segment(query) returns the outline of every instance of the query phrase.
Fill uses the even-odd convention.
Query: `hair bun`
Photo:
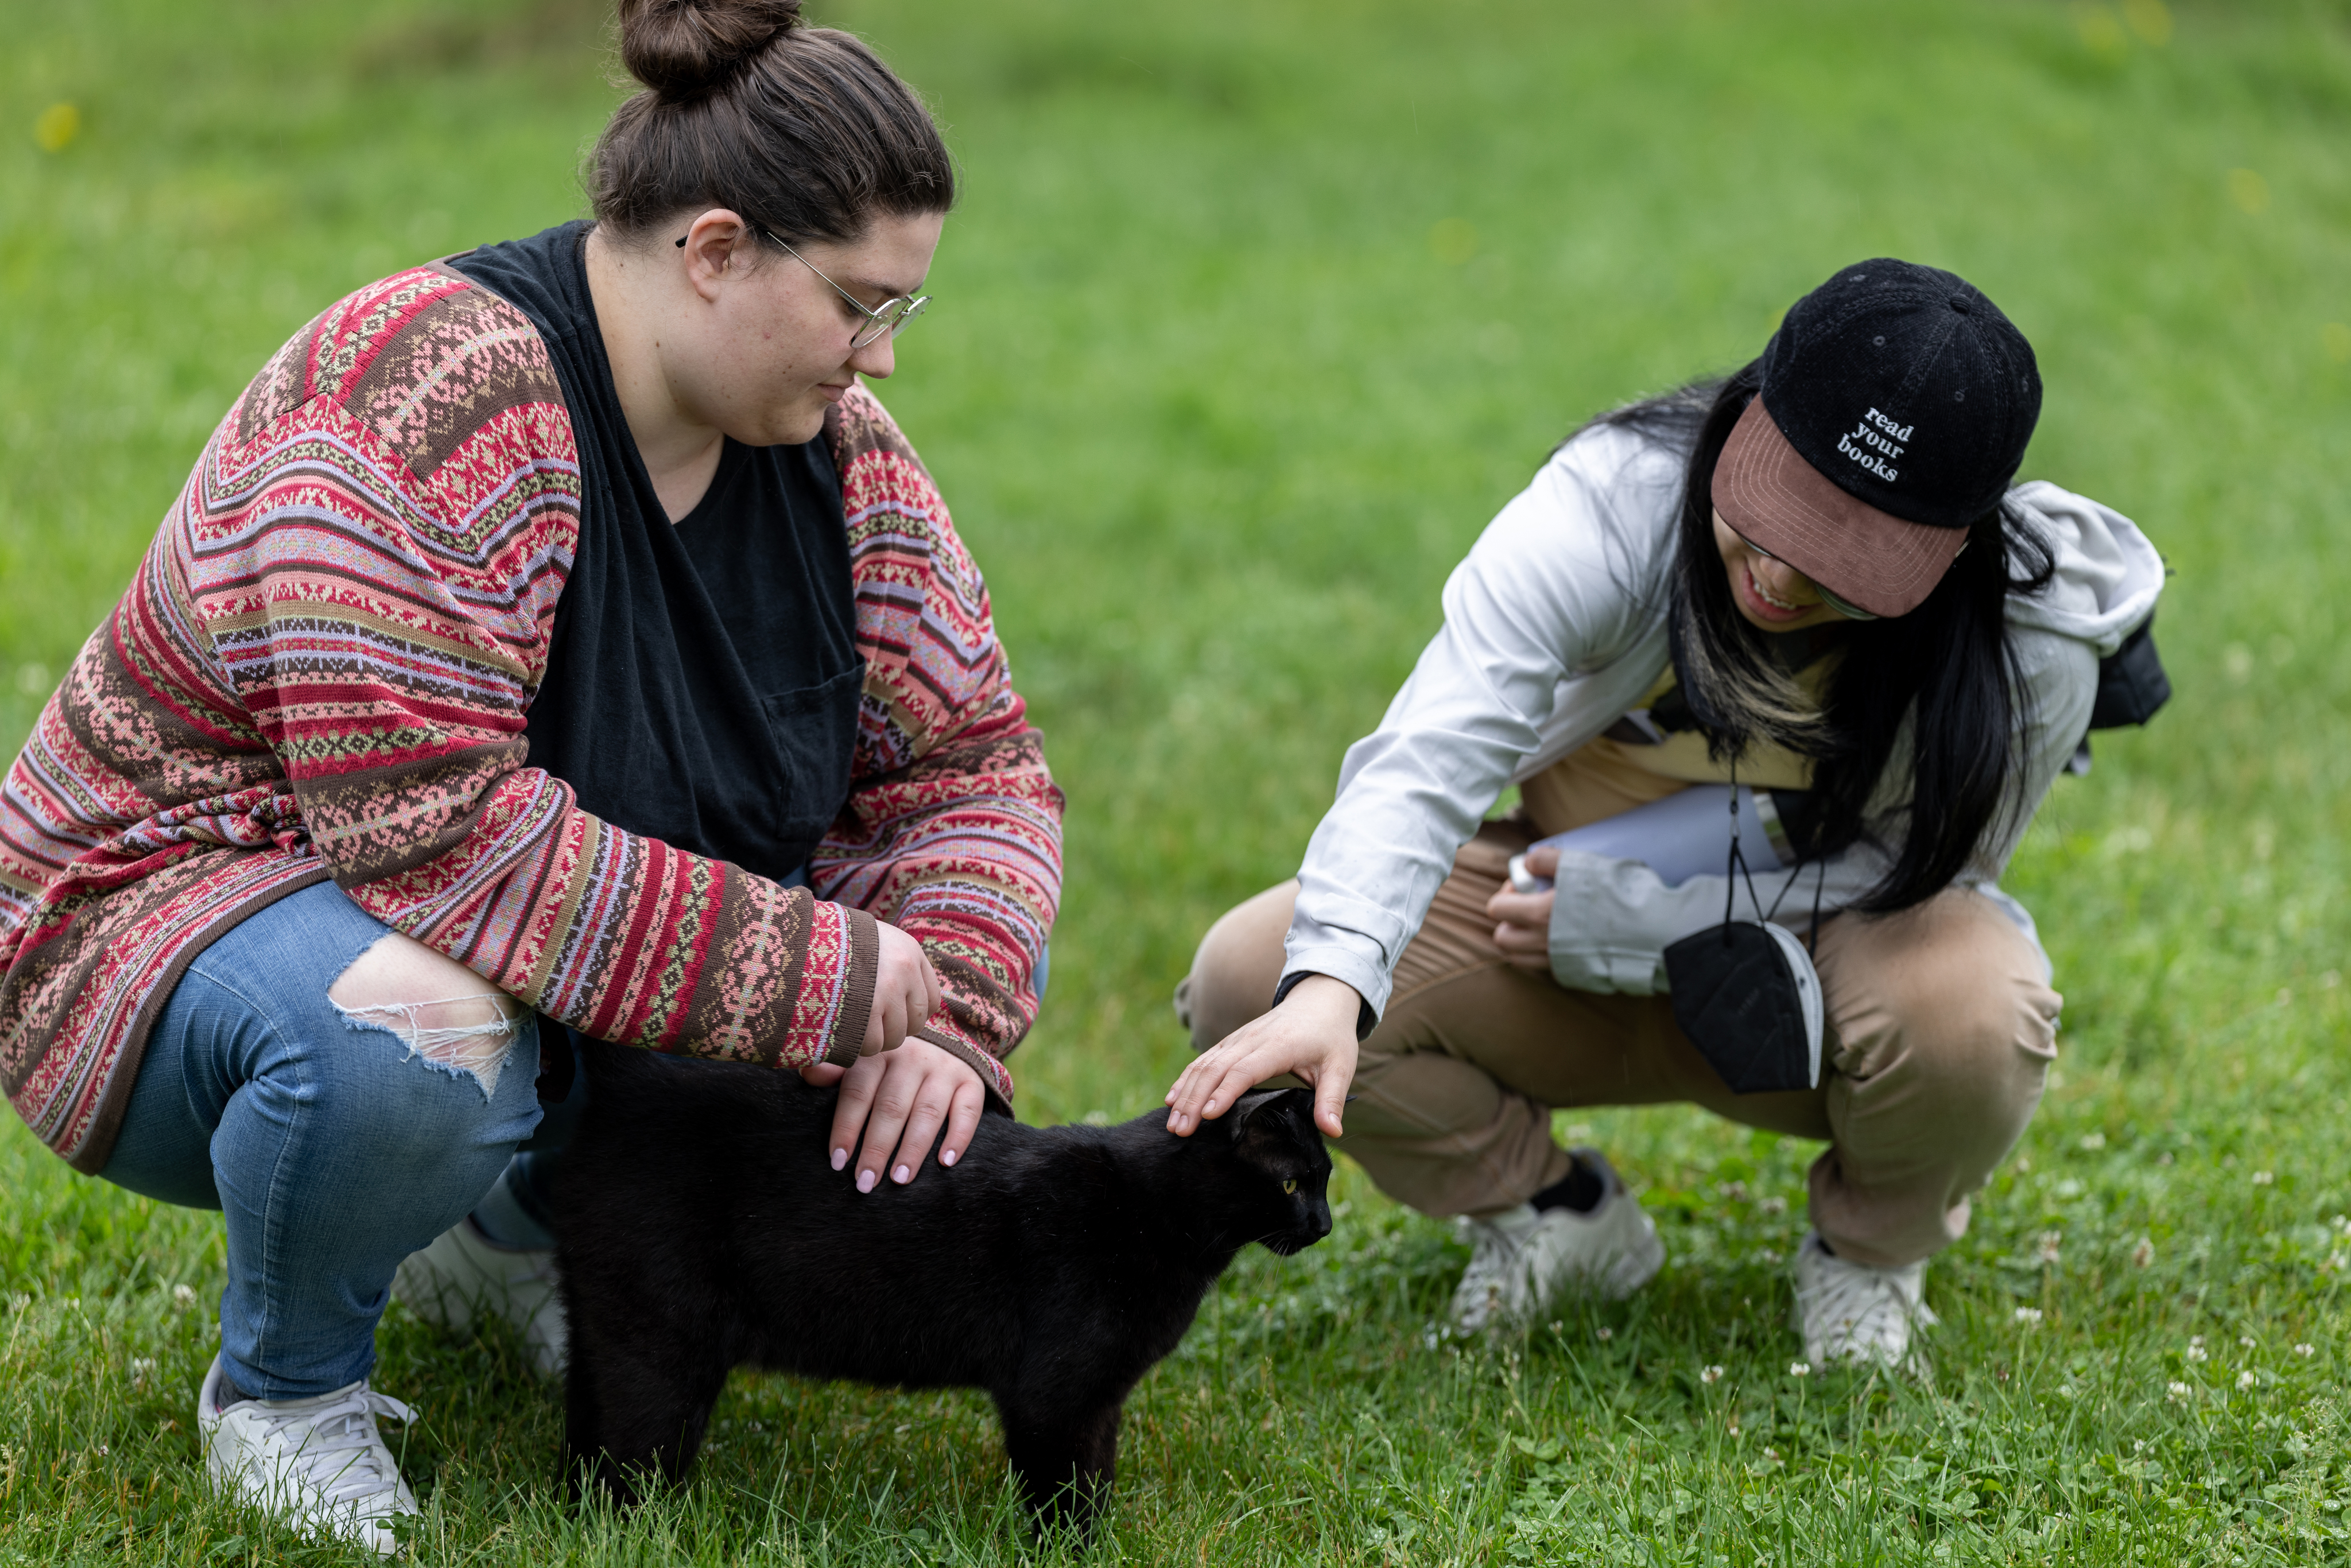
[[[800,0],[619,0],[618,16],[622,58],[631,74],[666,100],[694,98],[714,87],[777,37],[803,26]]]

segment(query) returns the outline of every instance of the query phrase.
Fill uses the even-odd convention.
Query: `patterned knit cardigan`
[[[17,1113],[77,1169],[101,1170],[113,1146],[149,1033],[180,976],[208,942],[273,900],[330,877],[363,909],[554,1019],[602,1040],[787,1067],[854,1059],[872,1008],[880,918],[919,938],[944,981],[949,1004],[922,1034],[962,1057],[1008,1103],[1006,1056],[1035,1018],[1034,977],[1061,894],[1061,799],[1008,676],[981,579],[927,474],[877,401],[855,388],[828,417],[851,540],[858,647],[868,662],[849,801],[809,863],[812,889],[792,889],[617,828],[579,809],[569,787],[526,763],[525,723],[577,540],[580,490],[573,430],[542,339],[519,311],[453,273],[418,267],[361,289],[320,315],[274,356],[215,431],[123,597],[47,704],[0,798],[0,1071]]]

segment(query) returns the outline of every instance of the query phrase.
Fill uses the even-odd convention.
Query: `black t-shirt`
[[[726,441],[711,486],[694,510],[673,526],[663,510],[618,402],[585,275],[583,222],[454,256],[446,265],[517,306],[546,339],[569,413],[580,460],[581,513],[578,550],[558,602],[548,665],[526,719],[528,760],[572,786],[580,807],[623,829],[781,881],[795,875],[847,799],[862,681],[842,497],[829,440],[755,449]]]

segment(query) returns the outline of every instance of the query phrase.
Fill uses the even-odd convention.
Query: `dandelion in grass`
[[[2036,1327],[2043,1322],[2044,1314],[2042,1309],[2027,1306],[2015,1309],[2014,1320],[2017,1323],[2029,1327]]]
[[[2257,1170],[2251,1175],[2252,1185],[2258,1186],[2264,1186],[2274,1185],[2274,1174],[2268,1170]]]
[[[2240,1390],[2250,1391],[2254,1387],[2257,1382],[2256,1373],[2249,1369],[2241,1373],[2237,1380],[2237,1385]]]
[[[2150,1267],[2154,1260],[2155,1250],[2151,1239],[2142,1237],[2130,1252],[2130,1260],[2137,1268],[2145,1269]]]
[[[1699,1375],[1701,1383],[1709,1385],[1720,1380],[1725,1374],[1726,1368],[1719,1364],[1710,1364],[1702,1368]]]
[[[1810,1363],[1801,1361],[1790,1363],[1788,1370],[1790,1377],[1803,1378],[1810,1375],[1812,1369]]]
[[[2316,1353],[2315,1345],[2306,1343],[2300,1343],[2293,1346],[2293,1352],[2296,1356],[2307,1359],[2314,1356]]]
[[[2189,1397],[2191,1391],[2190,1387],[2186,1382],[2173,1381],[2168,1384],[2168,1398],[2173,1402],[2184,1402]]]
[[[2060,1260],[2063,1232],[2052,1230],[2041,1233],[2038,1239],[2036,1253],[2037,1260],[2045,1265],[2054,1265]]]

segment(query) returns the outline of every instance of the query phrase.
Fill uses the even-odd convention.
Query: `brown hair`
[[[924,103],[862,42],[846,32],[807,26],[799,0],[618,0],[622,61],[645,89],[622,103],[596,144],[587,181],[597,218],[632,239],[687,210],[727,206],[779,239],[854,241],[876,213],[907,215],[946,211],[955,196],[951,158]]]

